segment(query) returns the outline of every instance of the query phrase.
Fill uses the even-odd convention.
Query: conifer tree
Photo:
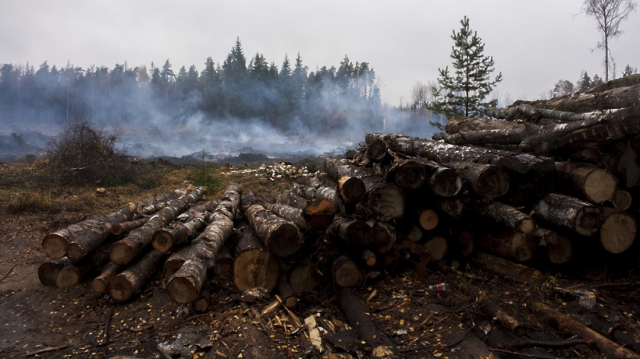
[[[450,56],[453,60],[453,70],[451,73],[448,66],[439,70],[438,86],[431,87],[435,100],[427,104],[428,108],[449,118],[455,115],[468,116],[476,116],[481,115],[484,109],[497,106],[497,100],[485,101],[495,85],[502,80],[501,72],[492,80],[489,75],[494,71],[494,61],[492,57],[483,55],[484,45],[476,32],[471,30],[469,26],[469,19],[465,16],[461,21],[462,26],[459,32],[454,31],[451,37],[455,42]]]

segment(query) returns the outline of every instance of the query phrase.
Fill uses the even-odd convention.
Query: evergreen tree
[[[492,80],[489,75],[494,71],[494,61],[492,57],[483,55],[484,45],[475,31],[470,31],[469,20],[466,16],[461,21],[462,26],[459,32],[453,31],[452,39],[454,40],[454,45],[450,56],[453,60],[454,72],[450,73],[448,66],[444,69],[438,69],[440,74],[438,80],[439,88],[432,89],[436,96],[436,100],[428,104],[428,108],[449,118],[455,115],[470,116],[477,116],[482,114],[484,109],[497,106],[497,99],[485,102],[485,98],[490,94],[494,86],[503,79],[501,73]]]
[[[629,64],[628,64],[623,71],[622,76],[625,77],[629,76],[633,74],[637,73],[637,69],[632,68]]]
[[[596,76],[595,74],[591,83],[591,86],[592,88],[600,85],[604,84],[604,83],[603,79],[596,74]]]
[[[584,91],[592,87],[592,81],[587,72],[583,70],[581,74],[580,79],[576,82],[577,91]]]

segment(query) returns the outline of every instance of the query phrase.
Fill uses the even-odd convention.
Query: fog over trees
[[[31,64],[3,64],[0,69],[0,118],[3,123],[15,126],[40,125],[60,127],[73,120],[88,120],[98,125],[116,128],[145,127],[148,135],[161,132],[164,138],[171,131],[188,129],[186,133],[171,136],[182,136],[186,145],[190,145],[186,152],[197,150],[196,146],[204,147],[198,140],[209,143],[215,138],[250,137],[258,143],[257,135],[306,136],[312,134],[334,138],[347,136],[357,142],[367,131],[409,131],[413,134],[427,136],[433,132],[424,114],[419,116],[411,111],[398,111],[382,104],[378,79],[373,67],[366,61],[352,61],[346,55],[338,65],[310,70],[299,53],[293,59],[286,56],[281,64],[270,62],[260,53],[247,57],[238,39],[225,59],[219,63],[208,57],[200,70],[194,65],[175,69],[168,58],[164,63],[135,66],[125,63],[109,68],[102,66],[78,67],[69,62],[63,68],[45,62],[36,67]],[[129,142],[129,152],[136,152],[135,145]],[[139,137],[137,147],[148,146]],[[246,139],[244,146],[251,146],[252,139]],[[217,148],[204,148],[215,152]]]

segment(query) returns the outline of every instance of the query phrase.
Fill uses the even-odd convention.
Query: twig
[[[18,264],[15,264],[5,275],[0,278],[0,282],[6,278],[15,268]]]
[[[62,345],[53,347],[48,347],[29,352],[26,355],[27,357],[34,356],[38,354],[46,353],[48,352],[55,351],[67,348],[69,346],[65,344],[66,345]]]
[[[109,344],[111,342],[110,337],[110,324],[114,311],[115,307],[111,306],[107,314],[107,317],[105,323],[105,337],[103,342],[100,346],[105,346]]]
[[[530,346],[532,346],[558,348],[582,344],[589,344],[589,342],[585,340],[579,339],[573,339],[575,340],[570,340],[559,342],[549,342],[530,340],[520,342],[516,343],[501,343],[499,348],[520,348]]]
[[[501,353],[513,355],[530,358],[545,359],[556,359],[554,358],[556,357],[531,354],[517,352],[500,349],[492,348],[488,349],[492,352]]]

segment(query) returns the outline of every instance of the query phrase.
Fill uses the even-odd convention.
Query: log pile
[[[311,175],[305,170],[283,167],[283,171],[306,178],[266,199],[231,185],[220,200],[201,201],[204,188],[193,188],[128,206],[118,211],[84,221],[47,235],[41,244],[50,260],[42,264],[38,274],[43,285],[68,286],[93,275],[92,289],[106,293],[116,302],[126,301],[141,290],[154,273],[161,271],[168,294],[178,304],[194,303],[195,308],[207,308],[207,284],[214,275],[231,271],[236,290],[243,292],[258,288],[277,293],[287,307],[295,306],[299,298],[325,282],[325,288],[335,288],[339,305],[360,335],[378,337],[369,344],[393,356],[396,352],[392,342],[376,329],[350,290],[383,273],[389,274],[408,265],[421,268],[455,268],[465,262],[480,269],[523,282],[541,281],[545,267],[588,262],[604,256],[621,266],[635,268],[638,262],[636,237],[640,179],[639,143],[640,135],[640,84],[546,101],[517,102],[511,108],[487,111],[495,119],[451,118],[444,133],[428,140],[399,134],[369,133],[353,158],[326,158],[322,172]],[[483,309],[520,336],[524,328],[493,301],[485,302]],[[534,310],[549,318],[555,315],[542,304],[535,304]],[[477,288],[465,288],[467,295],[479,297]]]

